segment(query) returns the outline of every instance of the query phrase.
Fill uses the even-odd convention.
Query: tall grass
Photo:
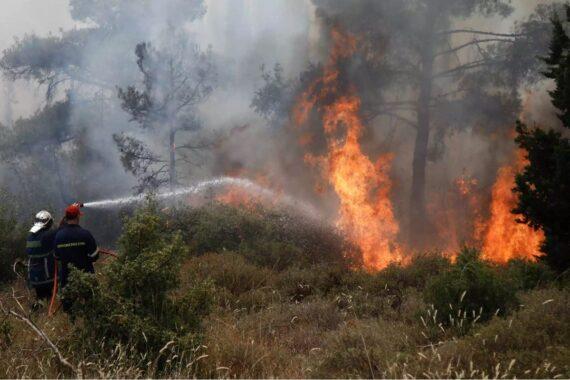
[[[220,245],[198,254],[186,241],[192,237],[187,230],[174,229],[166,234],[159,234],[166,219],[152,211],[150,224],[139,214],[127,224],[122,242],[126,254],[121,260],[98,266],[98,277],[76,280],[96,298],[87,297],[84,310],[73,318],[61,312],[48,319],[45,308],[32,312],[33,295],[20,280],[0,292],[2,305],[27,315],[53,342],[76,369],[75,373],[60,364],[54,352],[32,331],[16,319],[0,313],[0,377],[49,377],[146,378],[150,377],[251,378],[279,377],[296,378],[378,377],[399,378],[547,378],[570,377],[570,290],[538,264],[516,262],[502,268],[481,261],[474,251],[464,252],[461,260],[453,264],[438,255],[420,255],[407,266],[392,266],[378,273],[355,270],[338,259],[338,252],[313,261],[271,266],[263,259],[252,259],[255,249],[229,251]],[[139,265],[145,265],[144,274],[157,274],[156,279],[170,279],[160,285],[136,275]],[[99,313],[87,318],[91,305],[96,305]],[[140,293],[146,286],[155,286],[154,293]],[[207,220],[200,225],[212,225],[215,233],[219,227]],[[275,239],[275,234],[262,235],[261,239]],[[121,339],[111,333],[120,327]],[[210,218],[205,210],[198,218]],[[98,299],[96,293],[102,291],[105,297]],[[155,308],[157,299],[163,307]]]

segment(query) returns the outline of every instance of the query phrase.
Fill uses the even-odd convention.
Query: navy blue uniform
[[[28,256],[28,280],[30,285],[36,289],[38,298],[50,298],[54,279],[54,241],[57,230],[43,229],[35,233],[29,234],[26,243],[26,252]]]
[[[65,286],[68,280],[69,268],[69,264],[85,272],[94,273],[93,263],[97,260],[99,255],[97,245],[94,238],[90,232],[75,224],[64,224],[58,231],[55,237],[55,256],[61,263],[61,288]]]

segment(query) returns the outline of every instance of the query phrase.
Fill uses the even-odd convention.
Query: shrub
[[[107,342],[111,347],[117,343],[131,345],[139,351],[155,353],[169,341],[174,341],[179,345],[191,345],[196,344],[193,338],[198,329],[201,317],[208,313],[211,300],[211,285],[205,282],[199,283],[175,293],[179,280],[180,263],[187,253],[180,237],[173,233],[164,233],[165,229],[164,219],[157,214],[156,209],[152,203],[126,221],[124,233],[120,240],[121,246],[119,258],[109,265],[104,272],[104,281],[98,282],[94,275],[73,271],[70,277],[70,282],[64,290],[62,298],[73,301],[72,317],[81,322],[76,329],[79,336],[89,344],[98,343],[102,337],[106,337]]]
[[[196,283],[209,282],[215,287],[215,297],[218,305],[232,309],[243,308],[249,309],[267,306],[271,302],[278,299],[277,295],[267,286],[274,272],[266,268],[262,268],[249,263],[243,256],[230,252],[218,254],[211,253],[191,258],[184,263],[182,269],[182,282],[181,289]]]
[[[509,310],[516,302],[514,285],[497,272],[488,264],[480,260],[478,250],[464,248],[460,253],[455,264],[450,269],[439,274],[428,283],[425,293],[426,302],[433,304],[439,315],[439,320],[446,324],[453,324],[455,319],[460,318],[471,320],[475,319],[488,320],[496,313],[503,314]]]
[[[309,296],[314,295],[324,296],[333,293],[335,294],[344,290],[350,285],[354,285],[351,281],[352,277],[351,274],[341,267],[330,265],[317,265],[309,267],[300,267],[296,266],[283,271],[276,276],[274,283],[276,288],[289,300],[298,302]]]
[[[283,368],[290,359],[283,350],[278,347],[271,347],[258,340],[254,332],[237,329],[232,318],[220,318],[210,325],[206,325],[202,359],[195,364],[195,372],[191,377],[206,378],[265,378],[274,377],[281,373]]]
[[[332,228],[322,223],[282,211],[260,208],[241,209],[219,204],[212,204],[199,208],[180,208],[171,211],[169,215],[169,229],[181,231],[184,240],[194,254],[201,255],[206,253],[231,251],[244,255],[250,262],[280,270],[293,265],[307,266],[322,263],[337,263],[345,267],[356,266],[360,259],[359,253],[345,238]]]
[[[321,300],[297,304],[280,304],[257,312],[246,314],[233,313],[212,318],[206,323],[203,353],[208,356],[199,362],[199,377],[258,378],[282,377],[287,378],[298,378],[307,377],[306,364],[308,357],[321,348],[323,333],[339,328],[344,318],[332,302]]]
[[[25,245],[26,233],[24,228],[16,220],[14,212],[10,207],[14,200],[9,194],[0,189],[0,286],[14,279],[15,275],[12,269],[13,264],[16,259],[25,257]]]
[[[512,260],[507,263],[507,266],[504,275],[512,281],[519,290],[528,290],[547,285],[556,279],[556,273],[543,262],[530,262],[527,260]]]
[[[439,254],[433,253],[425,254],[414,256],[408,265],[394,264],[389,265],[386,269],[378,273],[376,277],[375,282],[382,287],[396,288],[401,289],[408,287],[413,287],[417,289],[423,289],[431,278],[449,269],[451,265],[449,259]]]
[[[454,342],[439,350],[443,364],[452,361],[461,368],[467,370],[474,363],[488,374],[496,373],[497,368],[505,369],[510,368],[508,377],[529,378],[551,378],[555,376],[566,378],[570,377],[570,349],[568,345],[570,338],[570,291],[555,289],[540,289],[521,295],[522,307],[507,318],[495,318],[488,324],[482,326],[472,334]]]
[[[188,281],[200,281],[211,280],[216,287],[224,288],[236,295],[265,286],[268,282],[273,273],[268,269],[258,267],[249,263],[241,256],[235,253],[228,252],[221,254],[215,254],[211,253],[200,257],[194,257],[185,262],[183,272]]]
[[[390,322],[380,319],[360,320],[345,325],[338,330],[330,332],[324,337],[322,357],[318,357],[315,376],[322,378],[368,378],[385,377],[389,375],[389,368],[409,345],[408,339],[406,335],[407,328],[404,324],[397,322]]]

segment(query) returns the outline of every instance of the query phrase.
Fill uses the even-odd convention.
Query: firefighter
[[[35,223],[31,228],[26,243],[26,252],[28,256],[28,282],[35,289],[38,301],[51,298],[54,279],[55,266],[54,255],[54,241],[57,230],[51,228],[54,222],[52,216],[48,211],[42,210],[37,213],[35,217]]]
[[[91,233],[87,230],[82,228],[79,224],[81,213],[79,204],[72,204],[65,209],[64,221],[58,231],[55,237],[55,257],[61,262],[60,285],[62,289],[66,286],[68,279],[70,265],[85,272],[94,273],[94,268],[93,264],[98,258],[99,254],[97,245],[95,240]]]

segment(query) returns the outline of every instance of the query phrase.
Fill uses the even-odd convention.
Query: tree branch
[[[383,111],[374,111],[364,117],[366,121],[370,121],[378,117],[383,115],[393,117],[393,118],[402,122],[414,128],[417,128],[417,124],[414,122],[398,114],[398,113],[386,110],[381,110]]]
[[[492,36],[499,37],[520,37],[524,35],[522,34],[510,33],[495,33],[491,32],[483,31],[468,29],[456,29],[454,30],[450,30],[442,31],[437,34],[442,35],[446,35],[462,33],[470,33],[475,34]]]
[[[476,61],[472,62],[462,65],[456,67],[452,69],[447,70],[434,74],[432,78],[435,79],[443,77],[458,72],[472,69],[484,66],[489,66],[499,63],[496,61],[491,61],[488,59],[483,59]]]
[[[21,321],[27,324],[40,338],[44,340],[56,355],[60,363],[71,370],[75,376],[82,379],[82,373],[71,363],[66,359],[58,348],[50,339],[40,328],[35,325],[35,323],[28,318],[21,314],[11,309],[6,309],[0,301],[0,307],[6,315],[11,315]]]
[[[443,98],[463,92],[467,91],[467,89],[463,88],[459,88],[461,89],[454,90],[447,92],[435,95],[432,98],[436,101]]]
[[[439,52],[434,55],[434,57],[436,57],[449,54],[454,53],[466,47],[473,45],[477,45],[481,43],[494,42],[507,42],[514,43],[514,40],[501,38],[491,38],[487,39],[481,39],[479,40],[475,39],[471,41],[450,49],[445,51]]]

